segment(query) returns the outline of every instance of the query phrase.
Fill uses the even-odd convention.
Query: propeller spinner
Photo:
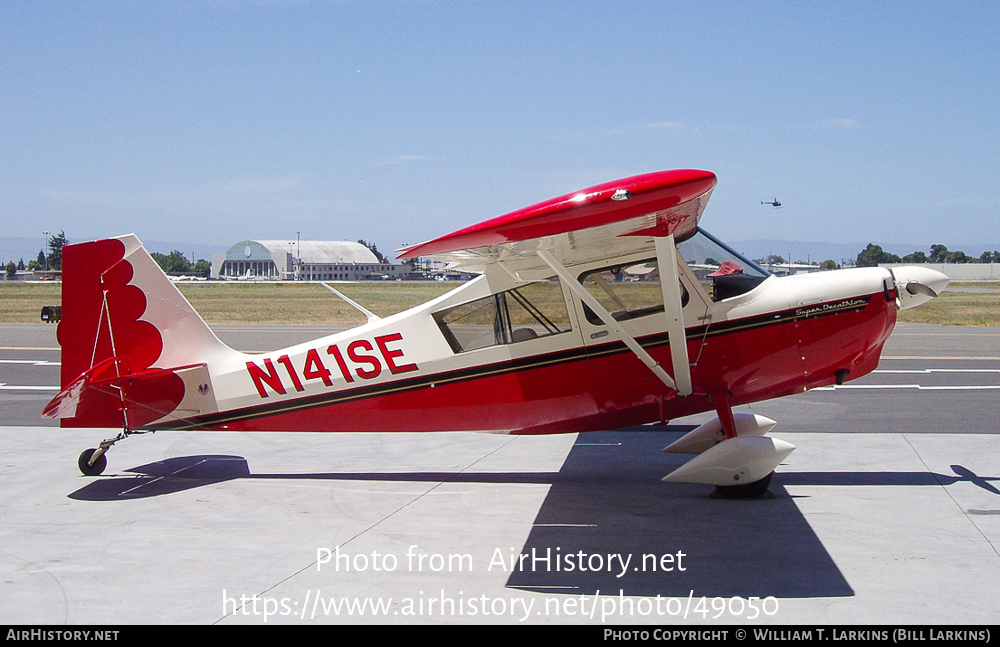
[[[949,278],[943,273],[924,267],[904,266],[891,269],[899,297],[899,306],[901,310],[911,308],[926,302],[940,294],[949,283]]]

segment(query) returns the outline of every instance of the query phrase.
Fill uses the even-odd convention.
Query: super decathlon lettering
[[[346,346],[346,356],[336,344],[327,347],[326,354],[333,359],[340,377],[347,383],[355,382],[355,376],[364,380],[373,379],[381,375],[384,367],[392,375],[416,371],[419,367],[413,363],[404,363],[404,351],[394,344],[404,341],[401,332],[374,337],[373,341],[362,339],[355,340]],[[328,388],[334,385],[334,372],[326,366],[318,349],[310,349],[305,355],[300,372],[289,355],[283,355],[275,361],[283,367],[292,387],[298,392],[304,391],[307,382],[319,380]],[[269,397],[271,391],[284,396],[287,392],[281,373],[270,358],[264,358],[262,367],[253,361],[245,362],[248,372],[261,398]],[[353,369],[348,360],[353,364]]]
[[[853,298],[837,302],[824,304],[805,308],[800,308],[795,311],[795,316],[808,316],[813,314],[826,313],[839,310],[864,306],[868,303],[868,298]]]

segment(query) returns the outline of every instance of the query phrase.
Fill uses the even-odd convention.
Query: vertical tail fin
[[[159,268],[134,235],[124,236],[63,247],[62,319],[57,334],[62,349],[61,392],[46,408],[44,416],[62,418],[63,427],[141,427],[164,417],[201,413],[215,409],[207,365],[215,357],[234,352],[221,342]]]

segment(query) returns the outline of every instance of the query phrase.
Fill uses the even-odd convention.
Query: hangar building
[[[400,271],[402,267],[379,262],[378,258],[365,246],[357,242],[343,241],[245,240],[234,245],[224,254],[213,254],[211,277],[229,279],[245,278],[279,280],[365,280],[378,279],[387,275],[394,278]]]

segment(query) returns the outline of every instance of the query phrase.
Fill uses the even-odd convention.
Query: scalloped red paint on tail
[[[170,415],[186,397],[186,382],[180,375],[193,375],[192,369],[205,366],[204,359],[212,350],[227,349],[213,334],[133,236],[65,246],[63,253],[63,314],[57,334],[62,349],[61,392],[45,409],[43,416],[61,418],[64,427],[141,427]],[[197,385],[207,384],[211,377],[202,369]]]
[[[68,245],[63,248],[63,275],[62,296],[63,316],[58,328],[57,335],[62,351],[61,386],[65,388],[88,369],[113,355],[110,336],[101,337],[101,330],[106,328],[104,317],[104,297],[101,277],[106,270],[124,258],[125,246],[118,240],[101,240],[88,243]]]
[[[129,284],[134,274],[132,266],[125,258],[126,247],[120,240],[101,240],[65,247],[63,253],[63,315],[57,334],[62,350],[61,385],[63,389],[83,378],[74,417],[63,418],[63,427],[123,426],[121,384],[114,384],[114,379],[142,372],[150,367],[160,355],[163,345],[159,331],[152,324],[138,319],[145,313],[147,300],[142,290]],[[157,410],[169,405],[171,411],[183,397],[183,382],[173,375],[172,385],[162,384],[163,391],[173,403],[159,401]],[[131,405],[129,425],[134,427],[162,417],[162,413],[143,415]]]
[[[118,240],[102,240],[64,247],[63,314],[58,331],[58,338],[63,351],[61,379],[63,388],[92,366],[116,355],[124,373],[136,373],[152,366],[162,352],[163,342],[159,332],[152,324],[139,320],[146,311],[147,298],[142,289],[129,284],[134,274],[132,266],[125,258],[125,246]]]
[[[151,366],[159,357],[163,348],[163,340],[155,326],[148,322],[138,320],[146,313],[147,298],[141,288],[129,284],[134,274],[132,265],[127,260],[121,260],[103,273],[102,280],[107,306],[106,310],[112,331],[115,354],[119,359],[123,373],[130,374],[139,372]]]

